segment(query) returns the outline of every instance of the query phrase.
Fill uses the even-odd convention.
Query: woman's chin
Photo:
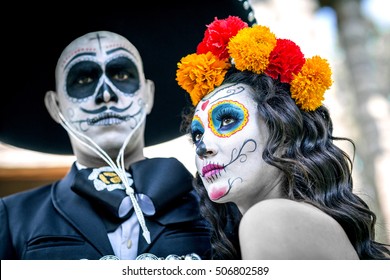
[[[212,185],[208,187],[208,194],[210,199],[215,202],[222,203],[226,202],[226,199],[224,199],[228,193],[229,191],[229,190],[228,186],[220,185]]]

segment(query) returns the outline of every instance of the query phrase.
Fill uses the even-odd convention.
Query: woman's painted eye
[[[224,117],[221,122],[221,128],[225,126],[228,126],[238,120],[232,117]]]
[[[218,111],[216,115],[216,119],[219,123],[219,129],[224,130],[228,129],[233,126],[234,126],[234,124],[240,121],[241,117],[239,112],[232,108],[222,108],[222,109]]]
[[[202,138],[203,134],[199,132],[196,132],[192,134],[192,139],[194,143],[198,143]]]
[[[214,104],[210,109],[208,113],[208,126],[216,136],[221,137],[229,137],[238,131],[240,131],[247,124],[248,120],[248,112],[247,108],[240,103],[236,101],[228,100],[224,100]]]
[[[201,120],[198,116],[194,116],[194,117],[191,124],[191,135],[193,143],[198,143],[202,139],[204,132],[204,126]]]

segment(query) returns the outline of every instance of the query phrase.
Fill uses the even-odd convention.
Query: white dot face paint
[[[256,103],[253,99],[253,90],[244,84],[229,84],[216,89],[200,101],[196,108],[196,112],[191,125],[192,138],[197,148],[196,166],[209,195],[210,199],[216,202],[234,202],[238,205],[261,199],[262,193],[266,192],[265,188],[275,179],[275,168],[265,163],[262,159],[262,152],[268,136],[268,131],[264,123],[259,116]]]
[[[63,52],[58,62],[56,70],[57,91],[59,96],[59,107],[66,120],[77,130],[94,140],[100,146],[120,146],[132,130],[139,126],[139,122],[145,122],[142,118],[145,114],[145,81],[141,57],[135,47],[126,39],[114,33],[102,31],[87,34],[73,41]]]

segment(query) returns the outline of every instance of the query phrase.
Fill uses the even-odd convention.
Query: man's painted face
[[[60,108],[67,121],[75,128],[93,139],[104,131],[111,133],[113,141],[119,134],[123,144],[123,136],[128,134],[141,122],[141,117],[145,113],[145,97],[143,93],[145,89],[145,82],[141,59],[135,47],[122,37],[108,32],[98,32],[88,34],[76,40],[67,47],[60,58],[56,70],[57,87]]]
[[[246,199],[252,200],[262,194],[261,186],[270,180],[268,172],[271,167],[262,160],[262,151],[268,136],[267,128],[259,116],[255,102],[252,97],[254,93],[249,87],[243,84],[230,84],[218,88],[201,100],[197,107],[191,126],[192,137],[196,147],[196,166],[211,200],[218,202],[225,202],[232,201],[236,203]]]

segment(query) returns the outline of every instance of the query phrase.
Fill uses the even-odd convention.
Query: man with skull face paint
[[[56,66],[56,92],[50,91],[46,94],[45,103],[50,115],[68,131],[76,160],[66,177],[59,181],[44,187],[3,198],[0,202],[0,259],[188,259],[209,258],[210,246],[209,230],[205,222],[200,218],[197,196],[191,185],[192,176],[179,161],[173,158],[146,159],[143,154],[145,119],[153,107],[154,83],[144,77],[142,60],[137,50],[126,38],[108,31],[100,31],[86,34],[71,42],[62,53]]]

